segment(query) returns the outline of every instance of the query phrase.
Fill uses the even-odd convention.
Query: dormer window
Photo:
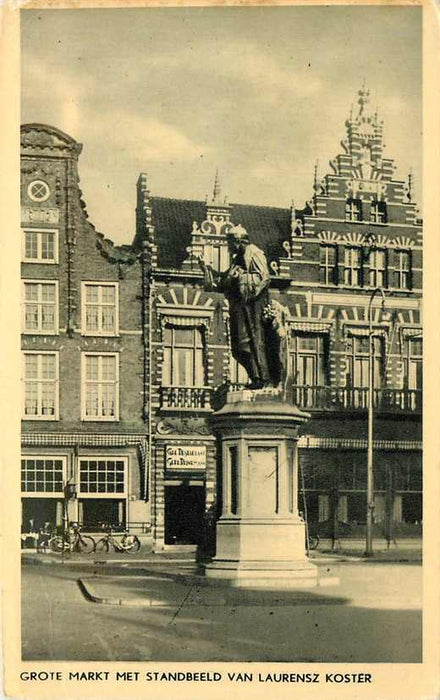
[[[345,211],[347,221],[362,221],[362,203],[360,199],[349,198],[346,202]]]
[[[370,220],[374,223],[386,223],[387,219],[387,210],[386,203],[381,201],[374,201],[371,205]]]

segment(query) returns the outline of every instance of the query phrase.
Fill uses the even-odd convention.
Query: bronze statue
[[[231,255],[231,264],[226,272],[218,272],[200,260],[200,264],[205,274],[205,289],[215,289],[223,292],[229,302],[230,312],[230,335],[232,355],[246,370],[250,380],[249,389],[260,389],[266,387],[279,387],[286,379],[286,338],[278,318],[274,302],[270,303],[269,291],[270,279],[268,266],[265,254],[256,246],[250,243],[247,231],[240,225],[231,228],[227,235],[228,248]]]

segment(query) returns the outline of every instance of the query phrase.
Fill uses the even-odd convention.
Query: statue
[[[230,335],[232,354],[239,364],[245,368],[250,379],[249,389],[262,389],[268,387],[281,387],[286,380],[287,354],[287,337],[280,313],[281,305],[270,301],[269,292],[270,279],[268,266],[265,254],[256,246],[250,243],[247,231],[240,225],[231,228],[227,234],[227,243],[232,258],[230,268],[222,273],[215,270],[201,259],[199,261],[205,276],[205,289],[210,290],[214,289],[223,292],[229,302],[230,312]]]

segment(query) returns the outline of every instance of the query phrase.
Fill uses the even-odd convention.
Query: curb
[[[216,586],[218,593],[216,601],[204,602],[197,600],[187,600],[187,595],[181,604],[177,601],[173,603],[163,600],[146,596],[141,598],[125,598],[114,596],[98,596],[90,583],[80,578],[77,583],[85,599],[92,603],[117,606],[142,607],[152,608],[157,607],[171,609],[180,608],[186,603],[191,606],[197,605],[206,607],[231,605],[235,606],[240,605],[239,601],[228,600],[228,593],[240,593],[246,596],[247,605],[278,605],[277,596],[285,591],[272,590],[268,591],[269,599],[264,603],[258,598],[252,597],[252,593],[243,589],[230,588],[226,586]],[[315,596],[318,589],[341,585],[339,577],[323,577],[310,591],[310,598],[301,598],[295,601],[298,604],[334,605],[340,603],[327,598],[320,599]],[[213,590],[212,582],[208,583],[204,577],[197,576],[192,578],[192,584],[200,584],[202,588]],[[297,592],[303,594],[308,590],[299,588]],[[285,604],[292,605],[294,601]]]
[[[86,585],[82,579],[78,579],[77,582],[80,589],[86,599],[90,602],[98,604],[102,604],[123,606],[146,607],[160,606],[161,607],[172,607],[164,601],[147,597],[143,598],[138,598],[126,599],[115,597],[102,597],[95,595],[92,588],[89,583]]]

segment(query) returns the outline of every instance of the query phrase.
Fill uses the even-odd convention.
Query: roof
[[[159,267],[171,269],[179,268],[187,256],[186,248],[191,244],[191,238],[192,224],[194,220],[200,225],[206,218],[206,203],[202,201],[157,197],[151,197],[150,202],[152,210],[152,220],[155,230],[155,238],[158,249],[158,263]],[[291,209],[275,207],[239,204],[230,204],[230,220],[236,225],[240,224],[248,231],[251,241],[265,252],[269,261],[278,258],[282,250],[282,242],[290,238],[291,224]]]

